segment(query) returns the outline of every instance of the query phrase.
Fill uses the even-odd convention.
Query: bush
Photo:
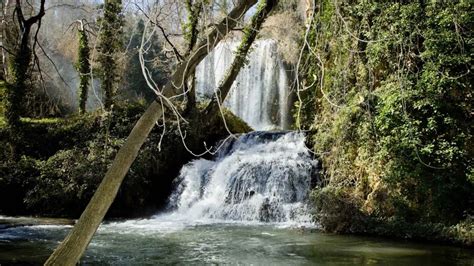
[[[452,227],[474,214],[473,150],[472,117],[473,103],[471,66],[473,58],[473,16],[471,5],[465,2],[398,2],[376,1],[334,2],[325,0],[318,7],[313,26],[315,30],[308,40],[313,44],[311,52],[307,50],[303,75],[312,86],[302,94],[300,123],[311,130],[315,153],[320,154],[323,163],[325,182],[331,187],[317,192],[315,204],[328,217],[321,216],[323,225],[332,231],[347,231],[352,206],[365,217],[372,217],[376,222],[398,221],[409,224],[441,224],[443,229]],[[331,203],[338,211],[330,210]],[[441,235],[444,230],[434,230]],[[338,226],[324,220],[332,220]]]
[[[348,190],[342,187],[335,187],[330,186],[320,189],[315,189],[312,193],[311,197],[315,207],[315,217],[321,226],[326,230],[330,232],[343,233],[353,232],[352,227],[357,225],[362,218],[363,214],[360,212],[361,202],[356,198],[354,198]]]
[[[23,200],[25,197],[28,190],[34,187],[31,177],[39,175],[38,161],[30,157],[23,156],[18,161],[0,160],[0,213],[5,214],[26,214],[26,209]]]
[[[12,160],[10,152],[5,148],[0,155],[0,198],[0,213],[12,215],[23,214],[49,216],[78,217],[92,196],[119,149],[145,108],[142,104],[130,103],[120,105],[111,113],[100,114],[94,113],[62,119],[22,119],[22,133],[16,144],[21,160]],[[183,145],[176,123],[168,123],[167,132],[161,139],[162,128],[157,127],[153,130],[144,144],[126,177],[107,216],[121,217],[138,216],[146,214],[164,206],[172,188],[172,181],[178,175],[182,165],[194,158]],[[196,120],[183,126],[182,130],[187,135],[186,142],[188,147],[198,154],[204,150],[203,142],[212,145],[228,133],[221,122],[206,128],[200,127]],[[229,128],[235,133],[244,132],[250,128],[239,119],[226,112],[226,116]],[[0,144],[5,147],[11,145],[7,129],[0,129]]]

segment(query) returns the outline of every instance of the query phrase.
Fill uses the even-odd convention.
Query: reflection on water
[[[450,247],[350,236],[341,236],[312,232],[307,229],[285,228],[279,225],[223,223],[205,221],[190,223],[173,220],[169,217],[164,216],[148,220],[134,220],[118,223],[109,223],[102,226],[90,245],[82,262],[89,265],[116,264],[122,265],[137,264],[219,264],[288,265],[343,265],[360,264],[395,265],[474,265],[474,254],[472,250]],[[45,261],[51,252],[70,230],[71,226],[46,226],[42,225],[10,228],[0,230],[0,264],[25,263],[39,264]]]

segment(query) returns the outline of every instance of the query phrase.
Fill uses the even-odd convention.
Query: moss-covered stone
[[[352,190],[344,187],[327,186],[323,188],[318,188],[313,191],[311,196],[315,209],[315,217],[325,231],[335,233],[367,235],[381,236],[389,238],[417,240],[451,244],[470,247],[474,246],[474,220],[471,215],[466,218],[453,225],[448,225],[437,222],[411,222],[404,218],[384,216],[373,214],[368,214],[362,211],[364,201],[354,195]]]

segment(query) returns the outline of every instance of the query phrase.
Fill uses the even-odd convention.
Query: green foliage
[[[50,216],[72,216],[77,217],[85,207],[101,181],[116,152],[125,140],[120,138],[112,138],[107,140],[100,138],[86,142],[84,148],[80,146],[65,150],[61,150],[46,160],[39,162],[39,175],[33,177],[34,186],[28,192],[24,199],[27,210]],[[128,175],[112,213],[116,215],[134,214],[152,201],[152,191],[146,188],[151,184],[147,174],[150,155],[142,153]]]
[[[90,52],[89,43],[86,31],[83,29],[78,30],[79,37],[78,60],[76,66],[79,73],[80,78],[79,93],[79,107],[80,113],[86,113],[86,106],[88,94],[88,90],[90,79],[90,73],[91,69],[90,62]]]
[[[145,110],[145,106],[138,103],[131,104],[118,104],[112,114],[89,113],[63,119],[38,119],[22,118],[22,135],[17,142],[18,160],[12,160],[8,149],[0,149],[0,213],[12,215],[26,214],[47,216],[78,217],[101,181],[107,169],[134,125]],[[172,187],[172,181],[178,174],[183,164],[194,158],[185,148],[175,123],[170,123],[167,127],[167,133],[161,138],[162,128],[157,127],[153,130],[140,151],[128,174],[108,215],[118,217],[142,215],[164,205]],[[203,142],[213,145],[228,133],[221,122],[203,129],[199,121],[193,121],[182,128],[187,135],[186,142],[189,148],[198,153],[204,152]],[[251,130],[243,121],[225,111],[226,124],[233,133],[241,133]],[[8,147],[11,140],[7,129],[0,127],[0,146]]]
[[[118,60],[119,52],[122,48],[123,44],[123,29],[122,0],[106,0],[104,6],[104,16],[101,20],[101,30],[100,32],[98,49],[99,53],[98,61],[100,65],[99,73],[102,81],[101,86],[105,92],[104,105],[107,110],[110,110],[113,104],[120,79],[119,66],[117,60]]]
[[[302,70],[308,84],[315,84],[301,95],[299,122],[302,128],[312,128],[314,149],[322,157],[326,180],[330,187],[341,188],[362,213],[385,219],[392,218],[414,223],[437,222],[448,225],[455,224],[474,212],[474,184],[472,180],[474,150],[472,114],[473,107],[472,82],[473,37],[472,32],[474,21],[471,3],[463,2],[414,2],[358,1],[344,2],[322,1],[317,9],[310,39],[312,50],[306,52],[307,66]]]
[[[130,105],[126,107],[118,106],[117,112],[110,116],[104,117],[97,114],[92,114],[64,119],[22,119],[22,138],[18,143],[18,150],[23,154],[18,161],[11,160],[8,152],[0,154],[0,193],[6,197],[0,204],[0,212],[7,214],[28,214],[56,216],[78,217],[101,181],[106,170],[133,125],[144,110],[144,106],[138,105]],[[154,156],[157,152],[157,145],[150,145],[154,148],[142,151],[133,166],[119,194],[115,207],[111,210],[110,215],[119,216],[127,216],[136,215],[147,207],[156,203],[155,196],[150,188],[152,171],[150,165],[154,165]],[[8,134],[0,131],[1,145],[7,147],[9,141]],[[110,131],[106,130],[107,125],[111,125],[114,129]]]
[[[198,28],[199,18],[204,4],[205,4],[209,1],[196,0],[193,4],[193,0],[186,0],[185,2],[187,13],[187,20],[183,27],[184,33],[184,37],[187,42],[188,47],[187,52],[188,54],[192,50],[197,41],[198,33]]]
[[[20,157],[17,161],[13,162],[6,159],[4,154],[0,153],[1,158],[0,165],[0,213],[5,214],[15,213],[16,214],[26,214],[26,209],[23,205],[23,199],[25,198],[27,190],[34,186],[29,177],[37,175],[39,173],[38,168],[38,163],[35,159],[25,156]]]

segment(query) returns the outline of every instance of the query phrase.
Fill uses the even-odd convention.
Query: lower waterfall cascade
[[[290,107],[292,103],[292,96],[289,90],[289,78],[283,62],[279,56],[277,50],[277,42],[273,40],[259,40],[254,43],[251,51],[248,56],[248,64],[241,69],[238,76],[234,82],[224,105],[241,118],[256,130],[288,129],[290,122]],[[215,94],[215,90],[231,64],[234,57],[234,52],[240,43],[228,41],[219,44],[198,66],[196,70],[196,91],[199,99],[209,99]]]
[[[305,133],[293,132],[257,132],[242,135],[237,139],[225,142],[212,160],[200,159],[192,161],[183,167],[179,176],[176,180],[176,188],[169,200],[169,205],[173,210],[172,215],[179,217],[184,217],[188,220],[204,220],[208,219],[234,221],[274,222],[306,224],[313,223],[308,210],[307,201],[318,162],[314,159],[305,145]]]

